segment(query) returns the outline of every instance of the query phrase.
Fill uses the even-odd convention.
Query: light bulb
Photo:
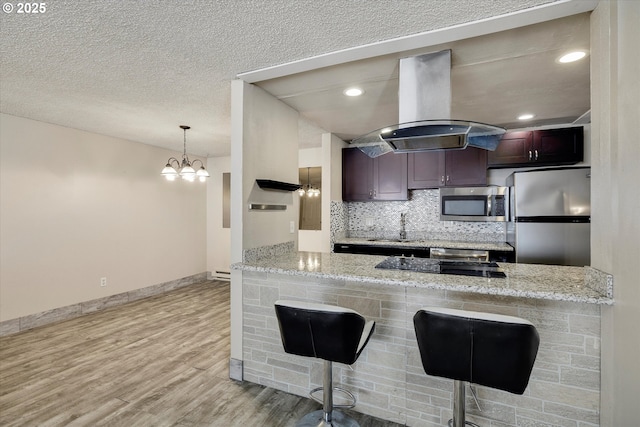
[[[344,91],[344,95],[351,97],[356,97],[361,95],[365,92],[362,89],[355,87],[351,88],[349,88]]]
[[[165,167],[163,169],[161,173],[161,175],[165,176],[168,180],[174,180],[178,173],[168,162]],[[168,177],[173,177],[173,179],[172,179]]]
[[[529,120],[535,117],[533,116],[535,115],[528,113],[524,114],[523,114],[519,116],[518,115],[518,120]]]
[[[204,167],[201,167],[196,173],[196,174],[200,179],[203,182],[210,176],[208,172]]]
[[[564,55],[558,59],[558,62],[563,63],[568,63],[580,60],[586,56],[586,52],[584,51],[574,51]]]

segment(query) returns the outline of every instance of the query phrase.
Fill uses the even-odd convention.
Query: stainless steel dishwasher
[[[485,250],[460,249],[438,248],[430,248],[430,258],[453,260],[466,261],[489,262],[489,251]]]

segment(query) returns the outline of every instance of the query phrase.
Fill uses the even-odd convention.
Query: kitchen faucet
[[[406,240],[407,237],[406,232],[406,213],[401,213],[400,224],[400,239],[402,240]]]

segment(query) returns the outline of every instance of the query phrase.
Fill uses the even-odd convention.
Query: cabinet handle
[[[373,190],[370,190],[369,193],[369,197],[370,199],[373,198]]]
[[[529,155],[529,157],[528,158],[530,162],[532,159],[532,152],[530,149],[528,153]]]
[[[441,176],[441,183],[444,184],[445,182],[445,176],[443,176],[445,175]]]
[[[538,158],[538,150],[535,150],[535,159],[537,162]]]
[[[448,183],[450,180],[450,176],[447,175],[446,180]]]
[[[373,198],[376,198],[377,194],[376,195],[376,191],[374,188],[373,193]]]

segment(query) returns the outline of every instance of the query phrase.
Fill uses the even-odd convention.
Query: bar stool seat
[[[368,342],[375,328],[375,321],[367,321],[363,316],[351,309],[330,305],[288,300],[279,300],[274,304],[279,325],[283,346],[286,353],[302,356],[318,358],[324,360],[323,387],[312,390],[309,395],[313,399],[323,404],[323,409],[306,415],[295,426],[300,427],[312,426],[317,427],[339,426],[358,427],[358,422],[333,408],[355,406],[355,397],[349,392],[343,389],[333,387],[332,378],[332,363],[337,362],[351,365],[356,361]],[[351,402],[346,405],[333,405],[333,389],[346,393]],[[321,389],[323,393],[323,399],[319,400],[313,394]]]
[[[413,318],[417,341],[423,367],[427,375],[437,376],[454,380],[454,398],[453,419],[449,421],[449,426],[460,427],[465,425],[465,386],[467,382],[494,388],[516,394],[523,394],[528,384],[539,346],[539,336],[533,324],[527,320],[512,316],[436,307],[427,307],[418,311]]]

